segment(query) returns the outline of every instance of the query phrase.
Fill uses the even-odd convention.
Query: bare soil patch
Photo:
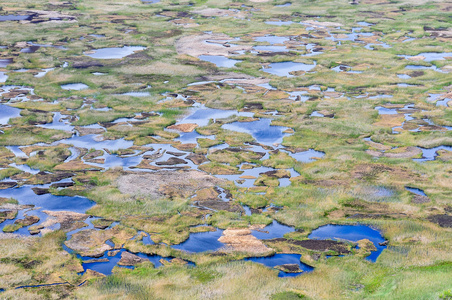
[[[129,174],[122,176],[118,179],[118,185],[119,189],[122,193],[137,196],[141,196],[145,195],[154,198],[160,198],[169,194],[187,197],[195,193],[197,190],[217,186],[224,181],[215,177],[196,170],[190,170],[188,171],[161,171],[153,173],[141,174]]]

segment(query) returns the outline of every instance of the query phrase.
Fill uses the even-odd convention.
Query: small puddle
[[[277,7],[287,7],[292,5],[292,3],[290,2],[285,3],[280,5],[274,5]]]
[[[37,73],[37,74],[33,76],[36,78],[41,78],[45,76],[48,72],[53,70],[56,68],[45,68],[47,69],[42,69],[42,71]]]
[[[288,155],[300,162],[307,163],[314,161],[316,161],[316,158],[322,158],[325,154],[324,152],[313,150],[315,149],[309,149],[309,150],[296,153],[287,152]]]
[[[13,63],[13,59],[11,58],[7,58],[9,59],[0,59],[0,68],[6,68],[9,64]]]
[[[272,25],[281,26],[285,26],[283,25],[287,26],[292,24],[294,22],[292,21],[266,21],[265,24]]]
[[[398,55],[399,57],[403,57],[406,59],[408,59],[412,57],[422,56],[426,58],[422,60],[428,62],[440,60],[444,60],[448,57],[452,57],[452,52],[434,53],[436,52],[425,52],[423,53],[419,53],[419,54],[414,56],[404,55]]]
[[[116,150],[129,148],[133,146],[133,141],[127,141],[123,139],[111,140],[98,140],[99,135],[90,134],[83,136],[74,135],[73,137],[54,142],[52,145],[65,144],[73,145],[73,146],[81,148],[100,150],[107,149],[111,151]]]
[[[403,79],[409,79],[412,77],[406,74],[397,74],[398,78]]]
[[[258,51],[271,52],[289,52],[290,50],[285,46],[275,46],[271,45],[273,46],[256,46],[252,48],[256,50]],[[292,51],[294,51],[293,49]]]
[[[146,97],[151,95],[150,92],[128,92],[120,94],[116,94],[114,95],[120,96],[124,96],[141,97]]]
[[[2,15],[4,16],[0,16],[0,22],[7,21],[16,21],[29,20],[33,17],[30,15]]]
[[[85,271],[88,269],[98,272],[105,275],[111,275],[114,267],[119,267],[133,269],[135,268],[132,266],[124,266],[118,265],[118,261],[119,262],[123,253],[124,252],[128,252],[124,249],[120,249],[115,255],[112,255],[115,250],[110,251],[106,251],[102,257],[96,258],[85,256],[77,255],[77,257],[85,261],[82,265]],[[165,258],[161,256],[157,255],[150,255],[142,253],[133,253],[141,258],[146,259],[153,263],[155,268],[161,267],[163,265],[161,262],[162,259],[168,261],[172,258]],[[99,260],[109,260],[107,261],[97,261]],[[92,260],[94,262],[88,262]]]
[[[0,190],[0,197],[9,198],[13,198],[19,201],[20,204],[27,205],[34,205],[43,209],[43,210],[60,211],[70,211],[83,213],[94,205],[96,203],[84,197],[76,196],[72,197],[68,196],[57,196],[49,194],[36,195],[32,189],[32,187],[44,188],[48,188],[50,184],[45,185],[36,185],[32,186],[28,185],[16,188],[4,189],[6,190]]]
[[[3,104],[0,104],[0,125],[7,125],[10,119],[13,118],[20,117],[20,113],[21,109],[20,109]]]
[[[275,126],[271,125],[272,119],[259,119],[261,120],[250,122],[235,122],[228,124],[222,125],[222,128],[233,131],[235,131],[249,134],[259,143],[266,145],[280,144],[285,136],[289,135],[283,132],[289,128],[280,126]]]
[[[275,220],[273,220],[272,224],[271,224],[267,226],[261,230],[254,230],[252,231],[252,235],[261,240],[267,239],[282,238],[285,234],[290,232],[294,232],[295,230],[293,227],[285,225],[280,223]]]
[[[375,24],[370,23],[363,21],[359,22],[356,23],[361,26],[365,26],[367,27],[375,25]]]
[[[62,119],[64,118],[63,115],[59,112],[55,112],[57,113],[54,113],[53,119],[51,123],[44,124],[40,125],[36,125],[39,127],[51,129],[61,130],[68,131],[72,131],[74,128],[75,127],[71,125],[69,121],[66,121]]]
[[[20,52],[25,53],[34,53],[40,48],[42,47],[38,46],[29,46],[31,47],[27,47],[20,50]]]
[[[254,40],[258,42],[266,42],[272,44],[270,45],[277,44],[285,44],[283,43],[290,40],[290,37],[281,36],[267,35],[266,36],[256,37]]]
[[[218,67],[231,68],[235,66],[235,64],[241,62],[241,60],[238,60],[230,59],[224,56],[218,55],[200,55],[198,58],[201,60],[209,62],[214,64]]]
[[[121,48],[104,48],[93,50],[94,53],[83,53],[87,56],[98,59],[120,59],[132,54],[137,51],[141,51],[145,49],[146,49],[146,47],[138,46],[125,46]]]
[[[422,162],[429,161],[433,161],[438,156],[437,151],[439,150],[443,150],[452,151],[452,146],[450,146],[442,145],[437,147],[426,149],[428,148],[417,147],[422,150],[422,158],[416,158],[412,160],[414,161]]]
[[[316,63],[313,64],[313,65],[301,63],[291,62],[280,62],[276,63],[270,63],[268,67],[269,68],[263,68],[262,71],[271,74],[282,77],[295,77],[289,73],[294,72],[302,71],[307,72],[313,69],[316,65]]]
[[[313,117],[323,117],[325,116],[317,111],[313,111],[310,116]]]
[[[434,65],[430,66],[414,65],[409,65],[405,67],[405,69],[410,70],[433,70],[437,72],[444,73],[446,73]]]
[[[427,196],[423,190],[417,188],[413,188],[411,187],[405,186],[405,189],[408,191],[417,195],[423,196],[427,197]]]
[[[289,99],[296,101],[306,102],[306,101],[310,99],[310,96],[305,95],[309,92],[305,91],[294,91],[292,92],[287,92],[290,96],[289,95]]]
[[[88,88],[89,86],[85,84],[81,83],[69,83],[71,84],[67,84],[61,85],[61,88],[65,90],[83,90]]]
[[[8,80],[8,74],[7,76],[5,72],[0,72],[0,82],[6,82],[7,78]]]
[[[378,106],[374,108],[377,110],[378,110],[379,115],[396,114],[398,114],[397,109],[381,107],[382,106]]]
[[[194,123],[201,127],[208,125],[211,118],[215,122],[216,119],[223,119],[228,118],[235,115],[242,117],[253,117],[254,113],[248,112],[240,112],[232,110],[224,110],[207,108],[203,106],[199,107],[193,107],[194,112],[176,124]]]

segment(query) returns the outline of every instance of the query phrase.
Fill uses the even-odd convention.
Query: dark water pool
[[[261,69],[264,71],[264,72],[283,77],[294,77],[294,75],[291,75],[290,72],[300,71],[304,71],[307,72],[313,69],[316,65],[315,63],[311,65],[312,64],[308,64],[293,62],[279,62],[277,63],[270,63],[268,68]]]
[[[286,264],[294,264],[298,265],[303,272],[295,273],[289,273],[281,271],[279,272],[278,277],[293,277],[298,276],[306,272],[313,272],[314,268],[301,262],[300,260],[301,256],[300,254],[277,254],[267,257],[258,257],[246,258],[243,260],[259,263],[271,268],[281,265]]]
[[[328,239],[337,240],[346,240],[354,242],[364,239],[368,239],[374,244],[377,249],[377,251],[372,252],[366,259],[374,263],[378,257],[381,253],[387,246],[380,246],[379,243],[386,242],[384,238],[378,230],[374,229],[369,226],[363,225],[333,225],[331,224],[329,225],[322,226],[312,231],[308,238],[313,239],[317,239],[324,240]]]
[[[103,48],[95,50],[94,49],[94,53],[90,54],[85,54],[85,55],[98,59],[119,59],[127,56],[132,54],[137,51],[140,51],[146,49],[145,47],[137,46],[125,46],[121,48]]]
[[[184,251],[197,253],[201,252],[210,251],[215,251],[223,247],[225,245],[217,240],[222,236],[223,230],[219,229],[213,232],[208,232],[194,233],[190,234],[190,237],[184,242],[178,245],[170,246],[174,249],[182,250]]]
[[[0,190],[0,197],[9,198],[13,198],[19,201],[20,204],[27,205],[34,205],[40,207],[45,210],[58,211],[71,211],[81,213],[83,213],[94,205],[95,203],[87,198],[76,196],[72,197],[68,196],[57,196],[49,194],[37,195],[33,192],[32,187],[46,187],[49,185],[38,186],[40,185],[32,186],[27,185],[17,188],[11,188],[3,190]]]
[[[267,239],[280,238],[284,236],[284,234],[295,231],[296,230],[292,227],[285,225],[282,224],[274,220],[273,221],[270,225],[269,225],[259,231],[255,230],[252,231],[252,235],[259,239]]]
[[[236,63],[241,62],[240,60],[236,60],[228,58],[224,56],[218,55],[219,56],[211,55],[202,55],[198,57],[198,58],[204,61],[206,61],[214,64],[218,67],[221,67],[230,68],[234,67]]]
[[[275,143],[281,143],[284,136],[289,135],[283,132],[284,130],[288,129],[287,127],[277,126],[271,126],[271,119],[259,119],[261,120],[250,122],[235,122],[228,124],[223,125],[222,128],[229,130],[251,134],[255,140],[259,143],[267,145],[271,145]]]

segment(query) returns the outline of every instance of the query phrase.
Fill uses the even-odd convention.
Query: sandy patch
[[[321,22],[313,20],[308,20],[301,23],[309,25],[316,27],[339,27],[343,26],[343,24],[335,22]]]
[[[239,10],[230,10],[215,8],[205,8],[207,9],[195,10],[192,12],[206,17],[229,17],[244,18],[248,15],[244,12]]]
[[[173,125],[167,127],[167,129],[177,130],[183,132],[187,133],[189,132],[193,132],[193,130],[199,125],[192,123],[187,123],[183,124]]]
[[[225,34],[203,34],[199,35],[186,36],[179,39],[176,43],[176,49],[179,54],[187,54],[192,56],[197,57],[201,55],[215,55],[228,56],[242,50],[249,50],[253,47],[249,46],[237,45],[231,45],[227,43],[235,40],[229,36]]]
[[[160,198],[169,195],[187,197],[193,194],[198,190],[215,186],[224,181],[196,170],[190,170],[188,171],[182,170],[180,171],[161,171],[153,173],[141,174],[130,174],[122,176],[118,179],[118,185],[119,189],[122,193],[137,196],[141,196],[145,195],[154,198]]]
[[[244,252],[256,254],[262,254],[271,252],[274,249],[269,248],[263,244],[260,240],[253,236],[250,229],[228,229],[223,232],[223,234],[218,240],[223,243],[227,245],[226,250],[231,251]]]

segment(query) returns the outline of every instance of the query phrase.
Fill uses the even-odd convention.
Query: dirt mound
[[[230,84],[235,85],[233,84],[242,85],[256,85],[268,83],[270,82],[270,79],[269,79],[262,77],[255,77],[250,75],[238,73],[226,72],[224,73],[220,73],[212,75],[202,76],[201,80],[206,81],[222,81],[223,83]]]
[[[188,133],[186,132],[191,132],[199,125],[191,123],[190,123],[186,123],[184,124],[172,125],[167,127],[167,129],[177,130],[183,132]]]
[[[212,187],[219,185],[223,180],[219,179],[196,170],[190,170],[188,171],[161,171],[153,173],[141,174],[130,174],[121,176],[118,180],[118,186],[120,191],[125,194],[140,196],[146,195],[152,198],[160,198],[164,196],[172,195],[176,196],[187,197],[193,194],[200,189]]]
[[[347,243],[330,240],[310,240],[312,239],[304,240],[291,240],[283,238],[274,239],[269,241],[274,242],[286,242],[292,245],[300,246],[310,250],[323,252],[330,251],[334,251],[340,254],[346,254],[350,253],[349,248]]]
[[[306,24],[316,27],[339,27],[343,26],[343,24],[335,22],[321,22],[314,20],[308,20],[301,23]]]
[[[251,234],[251,230],[247,229],[228,229],[223,232],[223,236],[222,236],[217,240],[227,245],[226,251],[231,251],[244,252],[256,254],[262,254],[271,252],[273,249],[267,247],[258,239]]]
[[[92,229],[88,229],[76,233],[72,235],[71,239],[65,242],[66,246],[84,256],[99,257],[103,255],[105,251],[113,249],[113,247],[105,243],[108,240],[113,237],[112,231],[100,231]]]
[[[289,273],[300,273],[304,271],[302,270],[301,270],[297,264],[282,264],[284,265],[279,265],[275,267],[277,269],[284,272]]]
[[[367,153],[375,157],[399,158],[410,158],[418,156],[422,154],[422,150],[417,147],[414,147],[410,146],[405,148],[400,148],[399,152],[381,152],[373,150],[366,150],[366,154]]]
[[[86,225],[82,222],[88,218],[88,215],[82,213],[78,213],[69,211],[42,211],[53,218],[46,220],[42,225],[46,227],[50,227],[55,224],[60,224],[60,229],[67,232]]]
[[[222,16],[226,17],[245,18],[247,14],[241,11],[237,10],[230,10],[215,8],[207,8],[199,10],[194,10],[193,13],[199,14],[199,15],[207,17],[222,17]]]
[[[140,263],[147,261],[150,261],[147,259],[145,259],[133,254],[126,251],[121,254],[121,258],[119,262],[118,261],[118,265],[125,266],[133,266]]]
[[[439,225],[439,226],[444,227],[452,228],[452,216],[444,214],[445,215],[433,215],[429,217],[428,216],[428,220]]]

